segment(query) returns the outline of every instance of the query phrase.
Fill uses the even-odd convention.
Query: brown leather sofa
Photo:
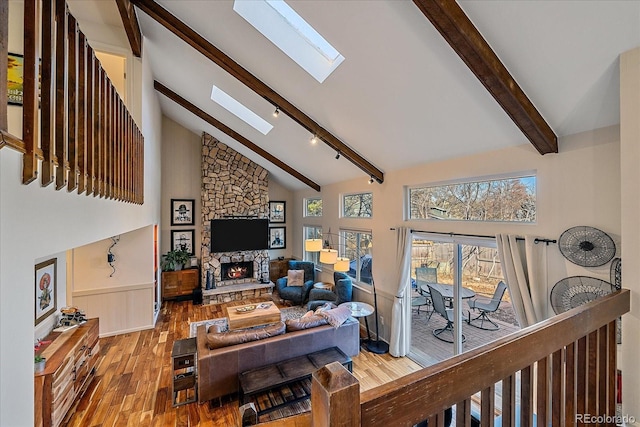
[[[239,391],[238,377],[239,373],[249,370],[313,352],[336,346],[349,356],[356,356],[359,352],[359,322],[351,317],[337,328],[329,325],[320,326],[313,328],[290,332],[255,341],[214,349],[210,349],[207,343],[207,332],[204,325],[197,327],[198,371],[198,398],[201,403]]]

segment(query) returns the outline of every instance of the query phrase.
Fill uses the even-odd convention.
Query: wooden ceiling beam
[[[241,66],[219,49],[153,0],[130,0],[133,4],[196,50],[265,99],[300,125],[333,149],[339,152],[345,158],[380,183],[384,181],[384,173],[328,131],[295,106]]]
[[[418,7],[501,106],[508,115],[541,154],[558,153],[557,137],[553,131],[511,75],[495,53],[455,0],[413,0]]]
[[[321,188],[318,184],[303,175],[279,159],[235,131],[196,106],[185,99],[158,81],[154,81],[154,88],[159,92],[178,104],[195,115],[221,131],[262,157],[315,190],[319,192]]]
[[[116,0],[117,5],[123,24],[126,33],[130,44],[133,55],[137,57],[141,57],[142,51],[142,39],[141,32],[134,7],[129,0]]]

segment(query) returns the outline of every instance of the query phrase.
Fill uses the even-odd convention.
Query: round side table
[[[351,311],[351,315],[356,318],[364,317],[367,333],[367,339],[370,343],[371,340],[369,327],[367,317],[375,312],[373,306],[363,302],[346,302],[339,305],[340,307],[344,306],[348,307]]]
[[[333,287],[333,284],[328,282],[316,282],[318,283],[314,283],[313,288],[318,289],[322,289],[331,291]]]

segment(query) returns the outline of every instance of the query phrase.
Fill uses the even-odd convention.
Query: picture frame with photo
[[[12,53],[8,53],[7,86],[7,101],[9,105],[23,106],[23,87],[24,65],[24,59],[23,55]]]
[[[186,225],[194,225],[194,211],[195,199],[171,199],[171,226]]]
[[[269,227],[269,249],[282,249],[286,248],[286,227]]]
[[[57,306],[56,292],[57,288],[57,259],[54,258],[35,265],[35,281],[34,285],[35,295],[34,317],[35,325],[39,324],[52,314],[56,312]]]
[[[190,255],[195,256],[195,229],[188,229],[186,230],[171,230],[171,240],[172,244],[171,248],[174,250],[179,250],[181,249],[187,251]]]
[[[269,201],[269,223],[286,223],[286,201]]]

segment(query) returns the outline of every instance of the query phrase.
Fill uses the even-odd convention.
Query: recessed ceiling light
[[[235,0],[233,10],[241,16],[306,71],[321,83],[340,65],[345,58],[308,23],[283,0],[261,0],[255,1]]]
[[[213,84],[211,95],[211,99],[230,112],[260,132],[265,135],[273,128],[273,126],[238,101]]]

